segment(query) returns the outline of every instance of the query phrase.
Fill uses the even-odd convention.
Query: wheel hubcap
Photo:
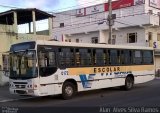
[[[130,88],[132,87],[132,81],[130,79],[127,83],[127,87]]]
[[[69,96],[71,96],[73,94],[73,90],[72,87],[68,86],[65,88],[66,95],[67,94]]]

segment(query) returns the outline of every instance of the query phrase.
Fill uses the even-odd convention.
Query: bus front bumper
[[[10,93],[13,94],[22,95],[35,96],[40,96],[39,91],[34,89],[21,89],[9,88]]]

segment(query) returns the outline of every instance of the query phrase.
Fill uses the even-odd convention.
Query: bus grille
[[[16,93],[21,94],[26,94],[26,91],[22,90],[16,90]]]
[[[27,84],[27,82],[12,82],[15,84]]]
[[[25,85],[15,85],[16,88],[25,88]]]

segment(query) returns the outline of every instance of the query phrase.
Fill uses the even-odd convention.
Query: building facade
[[[105,3],[88,7],[57,13],[55,15],[56,17],[54,23],[54,35],[53,33],[54,37],[60,41],[74,42],[81,43],[79,42],[86,43],[99,43],[110,44],[111,41],[113,45],[114,44],[118,45],[143,46],[149,46],[155,48],[155,57],[156,71],[159,72],[160,66],[160,11],[160,1],[158,0],[118,0],[112,2],[112,16],[113,20],[112,33],[112,38],[110,41],[109,37],[108,16],[108,3]]]
[[[52,21],[53,15],[51,15],[47,13],[37,9],[15,9],[0,13],[0,85],[2,85],[8,82],[9,62],[9,53],[10,47],[11,45],[16,43],[29,41],[34,40],[48,40],[51,38],[52,34]],[[49,20],[47,22],[48,29],[44,31],[37,30],[37,29],[39,26],[37,24],[38,21],[44,20],[45,19]]]

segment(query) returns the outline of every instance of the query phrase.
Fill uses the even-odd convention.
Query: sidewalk
[[[9,79],[9,77],[7,75],[6,77],[4,71],[0,70],[0,86],[8,85]]]
[[[154,78],[160,80],[160,77],[156,77]]]
[[[6,98],[11,96],[11,94],[9,92],[9,86],[7,85],[3,86],[1,86],[0,89],[0,101],[2,98]]]
[[[8,85],[6,86],[0,87],[0,106],[3,105],[4,102],[8,102],[22,100],[31,99],[36,97],[27,96],[23,96],[15,95],[10,94],[9,90],[9,86]]]
[[[10,94],[9,90],[9,86],[7,85],[3,86],[1,86],[0,89],[0,102],[7,100],[20,98],[20,96],[18,95],[14,95]]]

